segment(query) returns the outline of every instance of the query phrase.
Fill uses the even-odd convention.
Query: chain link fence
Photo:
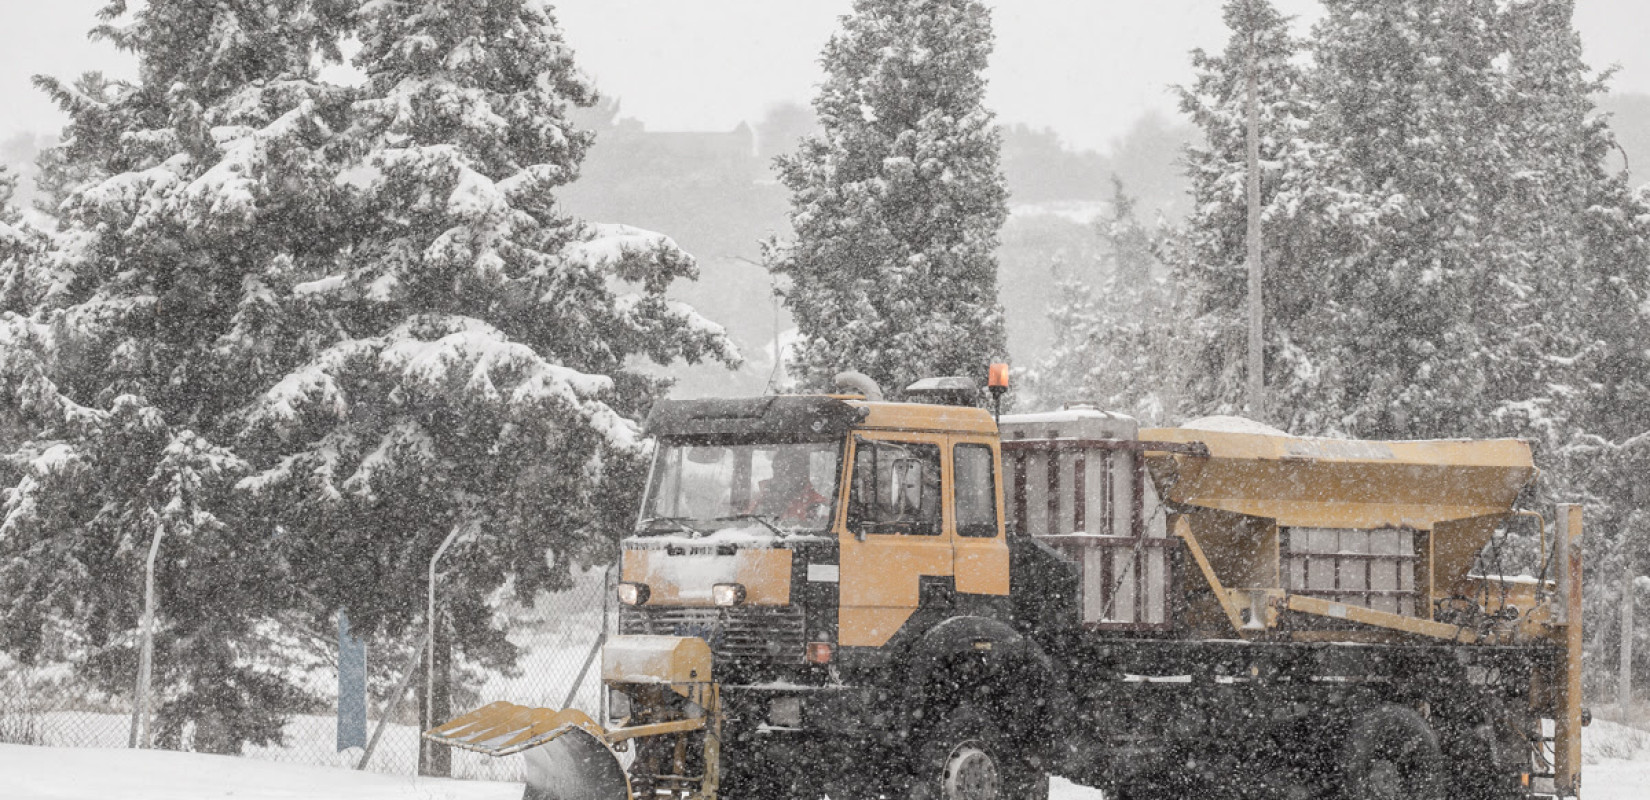
[[[550,708],[575,707],[597,717],[601,703],[599,644],[617,630],[610,569],[593,569],[576,576],[573,587],[565,591],[540,594],[532,604],[501,608],[509,639],[521,648],[517,669],[504,673],[465,667],[462,678],[455,672],[454,714],[497,700]],[[0,742],[58,747],[121,748],[132,746],[134,691],[111,694],[86,688],[65,664],[29,669],[0,656]],[[418,772],[421,728],[417,686],[425,681],[425,666],[418,652],[422,639],[368,645],[367,731],[376,741],[364,768],[379,773],[412,775]],[[337,750],[338,660],[335,638],[329,658],[302,677],[319,698],[315,705],[287,715],[281,744],[245,746],[243,756],[292,763],[356,768],[367,754],[359,747]],[[453,749],[450,774],[461,779],[522,780],[521,758],[498,758]],[[180,748],[192,749],[192,733],[186,730]]]

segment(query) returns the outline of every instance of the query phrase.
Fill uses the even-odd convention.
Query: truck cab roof
[[[646,423],[646,433],[656,436],[747,436],[757,438],[836,438],[856,429],[897,430],[981,434],[995,434],[998,428],[989,413],[979,408],[946,405],[868,401],[855,395],[770,395],[752,398],[661,400],[655,405]]]

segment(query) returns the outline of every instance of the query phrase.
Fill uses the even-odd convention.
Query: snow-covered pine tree
[[[1603,128],[1585,120],[1587,93],[1597,88],[1576,58],[1564,0],[1519,3],[1331,0],[1310,38],[1311,66],[1290,56],[1284,24],[1264,3],[1235,1],[1226,10],[1234,35],[1223,59],[1200,57],[1199,81],[1183,93],[1183,105],[1204,130],[1209,146],[1188,152],[1197,201],[1185,232],[1169,251],[1178,289],[1199,308],[1191,328],[1204,344],[1194,372],[1212,379],[1188,391],[1189,413],[1234,410],[1240,395],[1243,303],[1243,68],[1248,25],[1262,25],[1261,105],[1269,420],[1301,433],[1394,437],[1525,434],[1527,424],[1557,426],[1554,390],[1577,382],[1560,374],[1586,346],[1580,311],[1558,307],[1566,296],[1593,297],[1580,287],[1583,243],[1605,218],[1634,217],[1602,171]],[[1540,49],[1528,29],[1536,18],[1547,19]],[[1590,207],[1602,212],[1592,223],[1582,211]],[[1535,59],[1554,65],[1533,73]]]
[[[27,312],[25,269],[32,246],[40,240],[22,224],[21,214],[13,203],[17,177],[9,168],[0,164],[0,377],[6,373],[6,361],[13,357],[21,337],[26,337],[27,325],[17,314]],[[11,403],[0,403],[0,486],[11,486],[19,476],[15,467],[2,458],[27,437],[27,429],[17,407]]]
[[[10,312],[14,313],[27,312],[25,257],[32,241],[39,241],[22,223],[22,215],[13,202],[18,177],[5,165],[0,165],[0,313]]]
[[[1617,146],[1606,119],[1597,115],[1591,99],[1606,92],[1605,78],[1591,74],[1581,60],[1581,41],[1571,26],[1571,0],[1527,0],[1511,5],[1504,19],[1507,50],[1509,145],[1516,168],[1508,175],[1502,229],[1514,234],[1506,244],[1508,262],[1517,266],[1499,280],[1513,280],[1524,304],[1512,321],[1520,344],[1529,352],[1501,382],[1527,384],[1539,390],[1518,403],[1519,394],[1496,411],[1500,420],[1554,448],[1578,433],[1618,442],[1643,434],[1650,426],[1643,410],[1650,399],[1645,299],[1650,286],[1650,210],[1629,185],[1625,170],[1616,173],[1607,164]]]
[[[1163,248],[1178,302],[1176,324],[1182,326],[1180,407],[1173,411],[1187,416],[1240,413],[1244,406],[1247,301],[1246,81],[1252,58],[1256,72],[1264,263],[1265,356],[1269,422],[1311,430],[1335,429],[1333,414],[1324,419],[1296,398],[1322,378],[1314,356],[1299,345],[1306,329],[1335,327],[1342,313],[1323,293],[1323,282],[1334,261],[1337,236],[1320,211],[1336,203],[1322,192],[1322,175],[1334,152],[1305,135],[1313,115],[1307,72],[1298,59],[1302,45],[1290,34],[1289,21],[1265,0],[1228,0],[1222,13],[1231,35],[1222,53],[1193,52],[1194,82],[1179,90],[1181,108],[1201,130],[1204,141],[1187,148],[1186,161],[1193,199],[1190,217]]]
[[[155,688],[161,744],[224,752],[280,739],[282,717],[301,690],[280,668],[285,652],[264,642],[271,621],[291,602],[266,532],[239,522],[228,487],[247,465],[224,445],[235,431],[231,418],[288,355],[270,351],[272,318],[261,313],[276,286],[334,234],[328,199],[336,171],[325,166],[324,143],[340,106],[337,92],[313,80],[317,65],[335,50],[344,0],[152,0],[134,11],[122,0],[110,1],[95,32],[137,57],[137,82],[37,80],[72,117],[54,161],[62,198],[52,250],[29,264],[19,283],[27,317],[8,317],[8,340],[0,343],[0,390],[23,417],[29,436],[7,456],[22,474],[6,492],[0,535],[0,642],[17,657],[68,662],[112,692],[128,695],[134,679],[146,557],[158,541]]]
[[[633,521],[642,445],[635,422],[667,384],[636,369],[635,360],[738,360],[723,331],[664,295],[673,280],[695,276],[694,261],[663,236],[621,226],[582,224],[559,211],[553,192],[574,178],[590,137],[569,122],[569,110],[595,100],[547,8],[536,0],[423,0],[411,3],[368,3],[358,11],[356,66],[365,74],[340,143],[357,165],[345,175],[350,241],[337,262],[316,267],[294,290],[294,303],[330,341],[314,357],[276,382],[247,416],[241,439],[258,467],[242,484],[278,525],[296,579],[322,612],[346,606],[357,631],[398,635],[422,620],[428,562],[449,533],[459,536],[441,563],[442,610],[465,654],[499,666],[512,663],[516,651],[494,624],[499,599],[567,585],[570,567],[610,558],[616,535]]]
[[[1495,2],[1331,0],[1313,36],[1315,114],[1312,137],[1335,146],[1340,161],[1326,182],[1360,209],[1351,225],[1340,225],[1340,255],[1326,284],[1328,297],[1344,311],[1341,324],[1309,343],[1329,378],[1307,401],[1333,411],[1345,432],[1376,438],[1483,435],[1496,432],[1489,413],[1501,402],[1519,399],[1534,386],[1496,381],[1502,366],[1519,363],[1519,334],[1509,322],[1521,319],[1517,233],[1506,226],[1520,199],[1507,182],[1519,173],[1515,132],[1520,122],[1502,62],[1506,54],[1504,13]]]
[[[858,0],[822,53],[826,77],[814,102],[823,132],[805,138],[796,154],[778,160],[781,181],[792,191],[793,240],[768,242],[765,255],[770,270],[790,281],[783,294],[801,335],[792,372],[805,387],[826,388],[837,371],[856,368],[877,380],[892,399],[917,378],[934,375],[984,376],[987,364],[1005,353],[1002,312],[997,300],[995,246],[1006,212],[1006,191],[998,167],[999,135],[984,102],[984,70],[993,41],[987,9],[980,0]]]
[[[1650,563],[1650,522],[1644,478],[1650,462],[1650,336],[1650,208],[1641,194],[1631,191],[1625,170],[1612,172],[1608,159],[1617,146],[1605,119],[1598,116],[1591,100],[1605,94],[1605,78],[1593,75],[1581,61],[1581,43],[1571,23],[1571,0],[1527,0],[1509,5],[1505,17],[1509,117],[1516,122],[1508,142],[1517,166],[1507,177],[1508,215],[1501,228],[1516,232],[1507,257],[1524,303],[1508,321],[1516,326],[1522,357],[1500,380],[1529,387],[1495,409],[1496,421],[1512,432],[1538,440],[1551,467],[1543,475],[1548,496],[1587,504],[1589,574],[1614,577],[1630,566],[1641,575]],[[1613,657],[1619,639],[1620,582],[1608,578],[1589,583],[1586,624],[1595,632],[1588,644]],[[1534,541],[1524,547],[1534,557]]]
[[[1102,255],[1089,264],[1057,265],[1055,271],[1060,277],[1060,297],[1047,311],[1056,333],[1050,351],[1028,371],[1024,396],[1034,407],[1047,408],[1070,402],[1090,402],[1103,409],[1127,412],[1150,424],[1166,422],[1175,407],[1184,377],[1180,367],[1186,356],[1172,293],[1158,255],[1158,235],[1135,218],[1134,200],[1127,195],[1121,181],[1114,176],[1112,207],[1107,218],[1096,222],[1097,233],[1106,245]]]

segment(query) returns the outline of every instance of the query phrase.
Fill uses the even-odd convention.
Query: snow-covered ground
[[[382,775],[338,768],[272,762],[249,758],[162,751],[92,748],[53,748],[19,745],[0,745],[0,796],[10,800],[216,800],[227,798],[246,800],[514,800],[521,798],[522,784]]]
[[[54,748],[0,744],[0,798],[10,800],[250,800],[519,800],[523,788],[520,783],[422,778],[358,772],[341,768],[270,762],[256,759],[189,753],[102,748]],[[1584,799],[1589,800],[1643,800],[1650,785],[1650,733],[1600,720],[1584,731]],[[1055,779],[1050,800],[1102,800],[1101,792]]]

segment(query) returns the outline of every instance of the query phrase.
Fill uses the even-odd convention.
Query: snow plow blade
[[[560,710],[527,707],[500,701],[460,716],[423,734],[425,738],[452,746],[497,757],[521,753],[527,761],[527,789],[523,800],[630,800],[631,795],[626,772],[608,743],[607,732],[587,715],[574,709]]]

